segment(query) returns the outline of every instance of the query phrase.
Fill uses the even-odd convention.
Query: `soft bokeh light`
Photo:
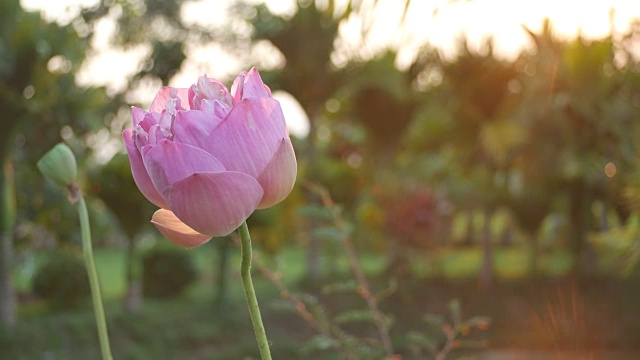
[[[402,24],[403,10],[396,0],[379,0],[376,12],[367,13],[365,18],[354,18],[344,23],[340,32],[339,49],[333,59],[343,65],[345,60],[352,56],[368,58],[388,46],[400,47],[399,65],[406,66],[411,62],[418,48],[427,41],[441,50],[445,55],[452,56],[455,52],[458,40],[466,35],[472,48],[482,48],[487,38],[493,38],[495,50],[498,55],[509,57],[515,56],[521,49],[530,46],[530,40],[521,26],[538,32],[545,18],[550,19],[557,34],[570,37],[580,33],[589,38],[606,36],[612,28],[621,31],[627,30],[632,19],[640,16],[640,8],[635,0],[601,0],[585,6],[582,2],[570,0],[562,1],[543,0],[534,2],[508,2],[497,0],[482,0],[449,2],[445,1],[412,1]],[[108,41],[114,29],[114,23],[102,22],[98,30],[94,46],[100,52],[91,56],[83,72],[79,75],[81,83],[108,84],[114,91],[123,88],[126,79],[137,69],[136,59],[142,59],[148,49],[136,48],[125,52],[109,48]],[[178,78],[192,78],[204,73],[217,77],[238,73],[233,59],[219,46],[186,44],[189,57]],[[185,2],[181,16],[195,25],[219,27],[234,20],[225,15],[225,10],[232,0]],[[21,0],[25,9],[43,11],[47,19],[66,24],[81,8],[95,5],[98,0],[62,0],[54,2],[46,0]],[[295,0],[269,0],[265,3],[275,14],[286,14],[292,11]],[[366,39],[362,37],[362,26],[371,29]]]
[[[292,135],[299,138],[305,138],[309,132],[309,119],[299,102],[289,93],[282,91],[277,91],[273,93],[273,97],[281,103],[282,108],[288,128],[291,134]]]
[[[610,162],[606,164],[604,168],[604,171],[607,177],[611,178],[615,176],[617,171],[616,165],[614,163]]]

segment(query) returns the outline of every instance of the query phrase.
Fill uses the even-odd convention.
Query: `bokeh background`
[[[162,238],[148,222],[154,210],[134,186],[120,133],[131,124],[130,105],[147,108],[161,85],[188,87],[203,73],[230,84],[238,73],[255,66],[283,106],[298,159],[299,173],[296,188],[283,204],[257,212],[248,220],[258,258],[253,270],[265,323],[276,359],[382,359],[389,350],[382,333],[387,333],[397,359],[432,359],[471,357],[483,359],[636,359],[640,354],[640,270],[640,178],[638,150],[640,112],[640,8],[635,1],[600,1],[587,5],[580,1],[282,0],[256,1],[100,0],[3,0],[0,4],[0,294],[0,359],[94,359],[99,351],[82,260],[80,236],[74,210],[61,191],[39,175],[34,162],[58,141],[68,143],[78,158],[88,202],[113,351],[116,359],[258,359],[238,273],[239,251],[233,235],[191,250],[180,249]]]

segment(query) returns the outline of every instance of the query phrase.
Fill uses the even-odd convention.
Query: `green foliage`
[[[145,295],[158,298],[172,298],[180,296],[186,289],[190,285],[197,279],[197,273],[194,262],[189,254],[185,251],[171,248],[158,247],[148,251],[143,257],[142,263],[143,265],[143,291]]]
[[[62,251],[57,251],[50,254],[48,258],[36,271],[32,281],[32,291],[39,297],[45,300],[55,309],[70,309],[82,304],[89,297],[90,291],[87,274],[83,260],[71,253]]]

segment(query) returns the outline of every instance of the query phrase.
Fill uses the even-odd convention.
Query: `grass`
[[[480,248],[464,248],[460,249],[443,249],[434,254],[412,256],[412,268],[417,277],[428,278],[437,272],[444,278],[453,279],[474,278],[479,272],[482,262],[482,254]],[[121,298],[125,291],[125,249],[97,249],[94,255],[105,300]],[[267,264],[273,269],[282,273],[286,284],[294,285],[304,277],[306,266],[306,255],[303,248],[291,246],[283,248],[277,256],[265,258]],[[496,249],[494,253],[494,271],[499,278],[508,279],[516,279],[526,277],[528,273],[528,254],[525,248],[512,247]],[[196,249],[185,249],[181,250],[191,254],[202,275],[200,286],[213,286],[217,257],[215,243]],[[571,255],[563,250],[541,255],[539,261],[541,273],[551,276],[561,276],[569,271],[571,264]],[[374,275],[384,272],[387,261],[383,255],[371,253],[359,254],[359,259],[365,273]],[[324,256],[322,260],[321,267],[325,273],[343,274],[349,271],[347,259],[343,256]],[[20,292],[28,292],[33,271],[22,268],[17,268],[14,275],[16,289]],[[230,272],[236,273],[239,266],[239,251],[234,248],[231,252],[231,258],[229,262]],[[33,260],[22,266],[35,267],[44,259],[44,253],[36,253]],[[434,270],[434,264],[437,264],[438,270]]]
[[[229,269],[229,290],[227,307],[220,309],[214,303],[217,280],[217,247],[212,243],[194,250],[183,250],[192,256],[201,274],[199,279],[182,298],[165,301],[146,299],[142,314],[132,315],[124,312],[121,299],[125,291],[125,249],[96,249],[95,255],[106,304],[106,311],[116,359],[181,359],[219,359],[258,358],[239,277],[239,252],[237,248],[230,250]],[[492,343],[513,344],[526,348],[527,342],[548,345],[554,338],[540,340],[527,332],[526,317],[518,318],[512,313],[504,315],[505,309],[545,309],[545,302],[559,292],[553,286],[539,285],[540,289],[527,287],[526,283],[520,282],[511,287],[500,288],[491,293],[478,294],[474,284],[483,259],[479,248],[442,249],[434,253],[415,253],[410,260],[415,275],[413,279],[402,279],[397,293],[383,304],[388,311],[396,312],[395,335],[410,330],[413,320],[426,311],[445,314],[447,309],[438,307],[453,298],[461,298],[466,314],[492,316],[498,329],[491,334]],[[40,302],[20,306],[20,325],[11,333],[0,333],[0,358],[25,359],[37,358],[74,359],[94,358],[98,345],[90,306],[63,313],[52,313]],[[315,335],[297,316],[274,308],[280,297],[275,287],[256,273],[255,284],[269,336],[274,342],[274,358],[301,358],[301,345]],[[277,256],[260,255],[268,267],[282,273],[283,281],[294,291],[299,291],[306,268],[306,254],[303,247],[284,247]],[[500,279],[518,280],[527,275],[528,260],[526,248],[496,248],[493,267]],[[627,292],[632,286],[620,286],[614,300],[606,300],[604,292],[594,290],[584,302],[585,314],[592,298],[602,312],[602,301],[622,304],[611,306],[610,323],[618,323],[618,317],[636,307],[634,302],[629,302]],[[385,274],[386,258],[382,254],[366,253],[358,257],[366,273],[370,276],[374,290],[386,286]],[[553,276],[565,274],[570,267],[570,255],[564,252],[541,253],[540,268],[543,273]],[[321,264],[325,272],[343,279],[348,270],[346,259],[339,253],[330,255],[326,252]],[[28,293],[31,270],[45,257],[38,253],[15,272],[19,292]],[[633,342],[634,329],[640,329],[640,319],[625,315],[629,323],[620,329],[626,340]],[[330,299],[329,314],[352,303],[341,295]],[[428,286],[430,278],[457,279],[444,289]],[[545,292],[545,286],[551,288],[552,292]],[[600,329],[608,326],[593,326]]]

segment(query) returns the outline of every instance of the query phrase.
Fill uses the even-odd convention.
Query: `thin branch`
[[[394,359],[394,353],[392,344],[384,316],[379,309],[377,301],[371,292],[366,278],[358,262],[356,253],[352,242],[348,234],[347,227],[345,222],[327,190],[319,185],[312,183],[306,183],[305,186],[309,190],[319,196],[324,206],[332,210],[332,212],[336,227],[341,231],[343,235],[340,240],[346,252],[350,268],[358,284],[358,293],[365,301],[374,317],[374,321],[378,331],[380,338],[388,359]]]

